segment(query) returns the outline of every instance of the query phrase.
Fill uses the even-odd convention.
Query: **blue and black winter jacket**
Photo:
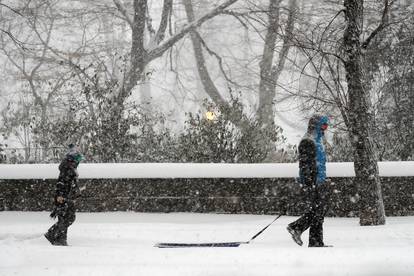
[[[321,128],[323,124],[328,124],[328,117],[320,115],[313,115],[309,121],[308,130],[307,132],[300,142],[298,147],[299,157],[299,168],[300,182],[306,186],[310,186],[322,184],[326,179],[326,155],[323,143],[323,138],[324,134]]]

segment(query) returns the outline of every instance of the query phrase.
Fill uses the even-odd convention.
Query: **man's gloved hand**
[[[59,204],[63,204],[65,201],[65,199],[61,196],[57,196],[56,198],[56,202]]]

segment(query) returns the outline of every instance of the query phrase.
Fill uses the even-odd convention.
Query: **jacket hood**
[[[307,134],[310,135],[317,137],[319,137],[323,136],[323,131],[321,130],[321,126],[324,124],[328,124],[329,120],[327,116],[325,115],[316,114],[312,116],[309,121],[308,126]]]
[[[306,132],[304,139],[308,139],[312,140],[315,144],[316,148],[316,183],[323,183],[326,179],[326,155],[323,143],[324,136],[324,132],[322,129],[322,124],[328,124],[329,120],[327,116],[323,115],[316,114],[311,117],[309,121],[307,134]]]

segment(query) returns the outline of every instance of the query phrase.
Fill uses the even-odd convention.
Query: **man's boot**
[[[54,245],[62,246],[66,246],[68,245],[67,242],[67,229],[63,231],[62,231],[59,236],[58,236]]]
[[[303,244],[302,240],[301,239],[301,235],[302,233],[300,231],[296,230],[289,226],[288,225],[287,230],[291,235],[291,236],[295,243],[296,243],[300,246],[304,245]]]
[[[59,246],[66,246],[68,245],[66,239],[61,239],[57,240],[54,244],[54,245]]]
[[[55,245],[56,241],[54,236],[49,230],[48,232],[44,234],[44,237],[53,245]]]
[[[333,245],[317,244],[319,245],[310,245],[307,247],[333,247]]]

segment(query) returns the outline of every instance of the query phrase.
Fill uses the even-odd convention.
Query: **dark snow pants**
[[[49,228],[48,232],[51,238],[55,241],[60,243],[62,242],[66,242],[67,238],[67,231],[69,226],[74,222],[76,217],[75,210],[75,206],[73,200],[69,200],[64,203],[57,206],[57,214],[58,220],[53,226]]]
[[[324,216],[326,212],[326,195],[325,184],[303,191],[305,192],[305,213],[297,220],[289,224],[291,228],[298,231],[302,233],[310,227],[309,236],[309,247],[315,247],[324,245],[323,240],[323,228]]]

